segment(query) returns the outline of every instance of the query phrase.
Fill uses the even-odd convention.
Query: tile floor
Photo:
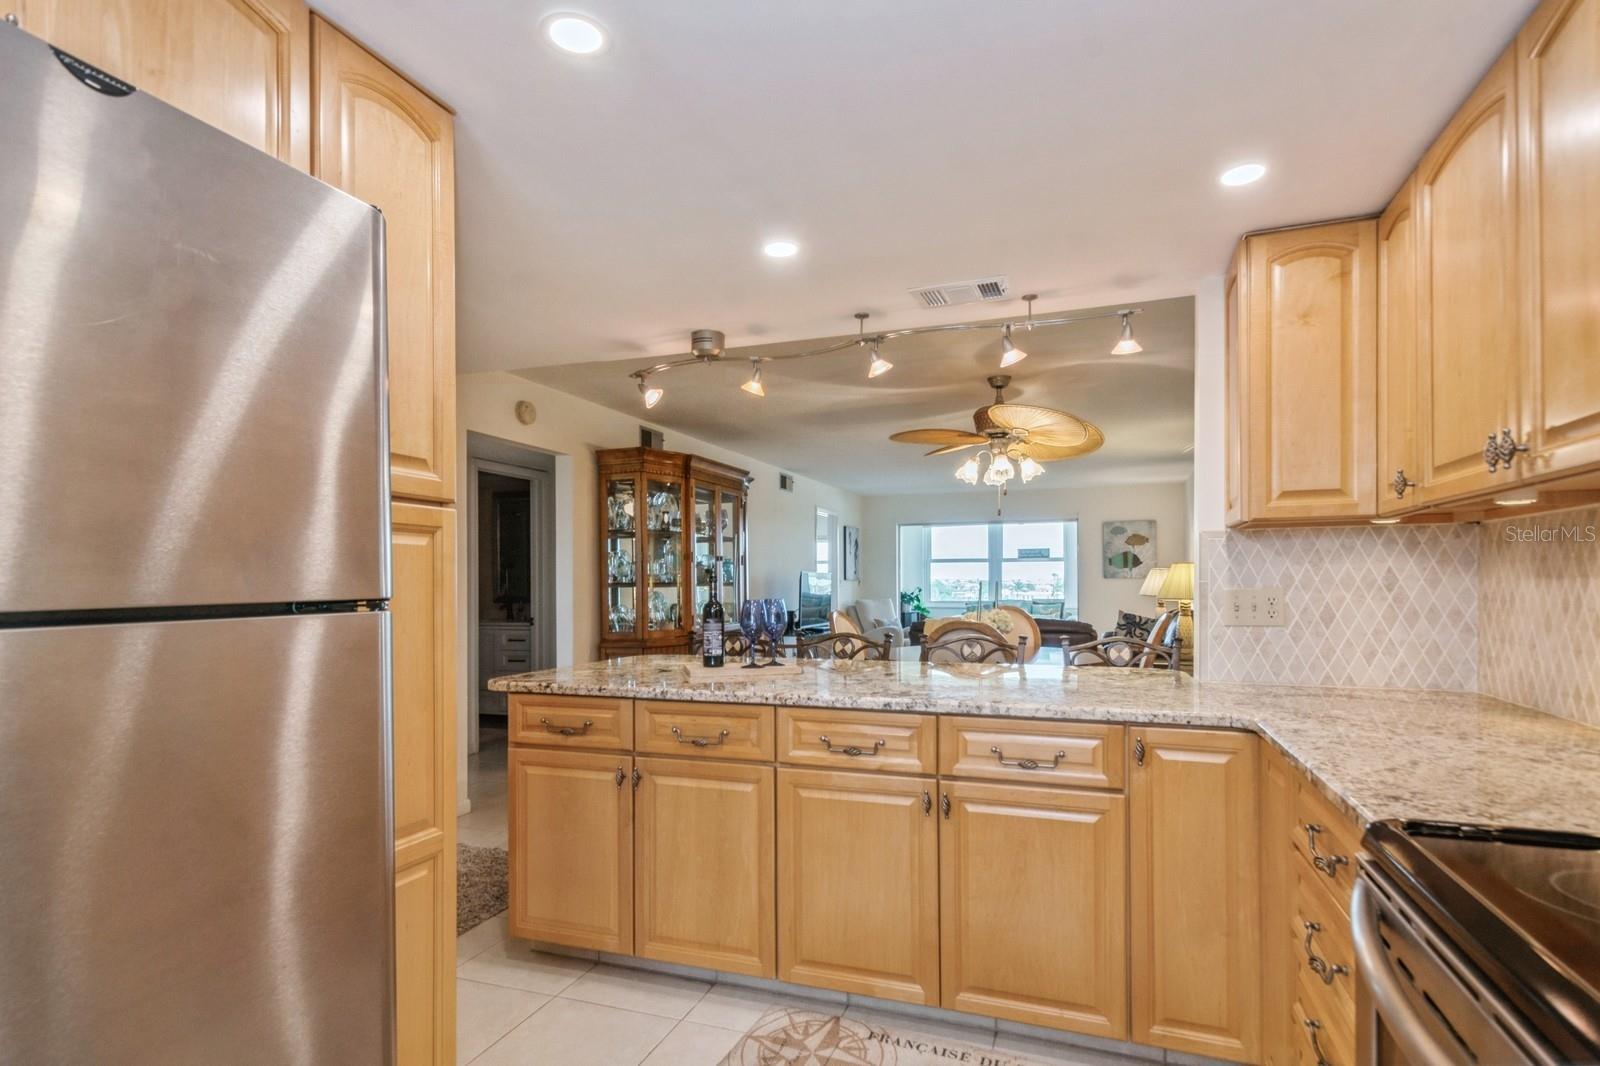
[[[468,756],[469,798],[472,810],[458,818],[458,842],[473,846],[507,848],[506,729],[483,725],[480,730],[480,751]]]
[[[1139,1060],[1117,1052],[1132,1050],[1126,1045],[1065,1044],[1044,1030],[976,1019],[971,1027],[909,1007],[904,1013],[882,1002],[820,991],[813,1000],[768,988],[626,968],[595,959],[539,952],[527,943],[507,939],[503,914],[463,934],[458,941],[458,1066],[715,1066],[764,1012],[775,1006],[832,1013],[882,1024],[905,1036],[941,1037],[1008,1052],[1043,1066],[1138,1066]],[[1161,1051],[1139,1048],[1147,1061],[1162,1062]]]

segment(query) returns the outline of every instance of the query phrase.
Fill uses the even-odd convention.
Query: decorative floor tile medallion
[[[1030,1066],[1030,1062],[1002,1052],[942,1038],[915,1035],[822,1012],[776,1008],[765,1013],[728,1054],[719,1066],[959,1066]]]

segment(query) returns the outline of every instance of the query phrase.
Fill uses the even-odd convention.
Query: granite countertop
[[[693,656],[643,656],[496,678],[489,683],[494,691],[866,709],[925,713],[1111,721],[1250,729],[1272,742],[1332,800],[1363,823],[1386,818],[1433,819],[1600,833],[1600,729],[1471,693],[1208,683],[1166,671],[1051,666],[931,666],[912,661],[867,662],[827,660],[774,670],[704,669]]]

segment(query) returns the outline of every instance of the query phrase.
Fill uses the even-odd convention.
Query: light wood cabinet
[[[938,829],[934,814],[934,779],[862,773],[780,769],[778,775],[777,832],[778,977],[786,981],[920,1004],[939,1003]]]
[[[22,27],[49,43],[304,171],[310,167],[311,94],[310,77],[311,32],[309,8],[299,0],[19,0],[18,14]]]
[[[394,496],[448,504],[455,497],[455,335],[453,119],[447,110],[321,18],[313,18],[317,116],[311,170],[318,177],[381,209],[386,223],[386,249],[391,486]]]
[[[775,842],[775,769],[700,759],[638,758],[635,763],[639,782],[635,798],[635,953],[643,957],[766,978],[776,975]]]
[[[1224,440],[1225,484],[1225,521],[1230,528],[1245,522],[1246,510],[1243,493],[1245,475],[1243,465],[1248,446],[1242,371],[1244,307],[1244,244],[1241,240],[1231,257],[1224,284],[1225,350],[1224,354],[1225,396]]]
[[[455,808],[455,512],[449,509],[398,503],[392,507],[392,735],[395,880],[397,1044],[399,1064],[453,1062],[455,1040],[456,813]]]
[[[1377,227],[1377,327],[1378,513],[1388,516],[1417,507],[1416,480],[1419,474],[1417,448],[1417,332],[1416,241],[1417,233],[1413,180],[1408,179],[1380,217]]]
[[[1376,223],[1368,219],[1247,235],[1224,289],[1229,294],[1230,450],[1232,524],[1258,525],[1358,518],[1376,513]]]
[[[1516,118],[1514,53],[1503,54],[1424,156],[1414,179],[1417,234],[1418,401],[1417,425],[1420,436],[1419,502],[1429,503],[1492,489],[1510,482],[1510,474],[1490,471],[1483,455],[1486,439],[1507,429],[1520,441],[1518,295],[1515,150]]]
[[[1293,913],[1293,891],[1292,848],[1284,843],[1292,825],[1293,782],[1283,756],[1269,745],[1262,745],[1260,806],[1261,868],[1262,975],[1262,1061],[1277,1066],[1293,1061],[1296,1056],[1296,1035],[1290,1030],[1294,961],[1290,953],[1291,944],[1281,935]]]
[[[1235,732],[1166,728],[1134,728],[1129,786],[1132,1039],[1140,1043],[1239,1061],[1257,1061],[1261,1044],[1260,993],[1261,953],[1257,743],[1255,736]]]
[[[512,936],[625,954],[633,951],[633,840],[632,757],[627,755],[511,747],[508,752],[509,843],[509,929]]]
[[[1512,470],[1520,478],[1548,476],[1600,464],[1600,243],[1600,121],[1600,0],[1547,0],[1526,23],[1517,39],[1517,103],[1519,110],[1524,287],[1527,303],[1525,398],[1530,450]]]
[[[955,782],[942,785],[950,810],[940,824],[942,1003],[948,1008],[1118,1039],[1128,1038],[1127,987],[1126,799],[1121,795],[1064,789]]]

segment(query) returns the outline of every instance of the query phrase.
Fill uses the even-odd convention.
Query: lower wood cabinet
[[[630,755],[547,750],[515,747],[508,750],[510,934],[517,937],[625,954],[633,951],[633,804],[631,783],[633,760]]]
[[[635,954],[642,957],[767,978],[776,976],[776,939],[774,799],[775,773],[773,768],[696,759],[637,758],[638,783],[635,801]]]
[[[778,977],[786,981],[920,1004],[939,1004],[938,828],[935,813],[935,779],[855,772],[778,769],[777,834]]]
[[[1243,1062],[1259,1061],[1261,1038],[1260,999],[1261,972],[1260,847],[1256,737],[1245,733],[1191,729],[1132,729],[1133,764],[1129,778],[1132,1026],[1132,1041]]]
[[[956,782],[943,785],[950,812],[941,822],[941,890],[942,1004],[947,1008],[1120,1039],[1128,1038],[1126,799],[1120,795],[1044,787],[1005,786]]]

